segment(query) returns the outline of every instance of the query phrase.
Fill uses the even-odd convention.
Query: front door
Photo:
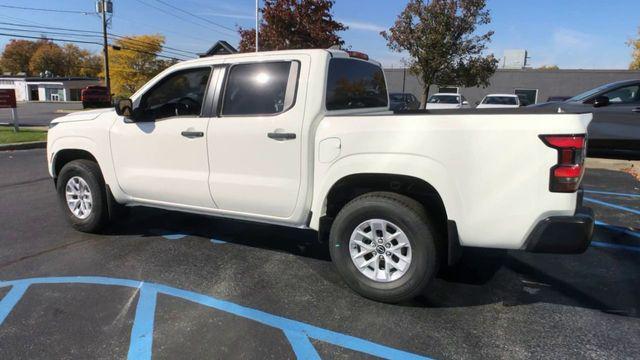
[[[208,133],[211,174],[210,185],[213,199],[218,207],[223,210],[281,218],[287,218],[293,215],[300,190],[301,172],[301,149],[303,138],[301,131],[303,125],[306,85],[299,74],[308,70],[308,63],[305,57],[300,56],[287,61],[236,63],[228,68],[225,82],[221,89],[219,117],[212,119]]]
[[[134,112],[135,122],[120,117],[111,128],[111,146],[118,184],[124,192],[138,199],[158,204],[169,204],[208,208],[214,208],[210,195],[208,183],[209,167],[207,152],[207,129],[209,117],[203,116],[202,110],[211,71],[210,66],[177,71],[168,75],[162,79],[141,97]]]
[[[640,147],[637,140],[640,139],[640,85],[628,85],[610,91],[601,95],[608,97],[610,102],[608,106],[593,108],[594,115],[594,119],[589,127],[590,134],[593,134],[592,139],[594,143],[598,142],[614,149],[625,151],[640,151]]]

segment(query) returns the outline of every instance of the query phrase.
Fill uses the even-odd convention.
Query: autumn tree
[[[410,0],[389,31],[381,32],[391,50],[398,52],[407,52],[411,57],[408,62],[409,70],[419,78],[424,86],[424,100],[428,99],[430,85],[489,86],[489,80],[497,68],[498,60],[492,55],[484,55],[488,43],[493,35],[493,31],[477,33],[478,27],[489,24],[491,20],[484,0]]]
[[[57,45],[51,42],[45,41],[38,45],[36,50],[29,61],[29,68],[32,74],[38,75],[42,73],[49,72],[55,76],[65,75],[65,58],[63,50]]]
[[[157,55],[161,52],[165,39],[162,35],[156,34],[154,35],[145,35],[133,36],[119,39],[114,42],[113,47],[109,49],[111,89],[111,92],[120,97],[127,97],[132,94],[154,76],[169,66],[174,62],[158,59]]]
[[[18,40],[12,39],[5,47],[5,48],[0,59],[0,63],[2,67],[3,71],[15,74],[22,73],[31,74],[30,69],[30,61],[38,46],[37,42],[25,40]]]
[[[639,37],[637,39],[629,41],[629,46],[631,46],[633,50],[632,58],[632,62],[630,63],[629,68],[631,70],[640,70],[640,30],[639,28],[638,33]]]
[[[556,65],[543,65],[539,67],[538,70],[559,70],[559,67]]]
[[[345,25],[335,20],[331,12],[335,0],[266,0],[261,10],[262,18],[259,34],[259,48],[264,51],[290,49],[323,48],[328,48],[335,45],[343,46],[344,42],[337,33],[348,29]],[[255,51],[255,28],[239,28],[238,31],[241,37],[239,48],[240,52],[248,52]]]
[[[59,75],[70,76],[78,76],[95,77],[102,71],[102,57],[97,55],[91,54],[88,50],[80,48],[74,44],[68,43],[62,46],[64,66],[64,71]]]

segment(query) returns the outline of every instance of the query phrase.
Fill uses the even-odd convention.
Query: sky
[[[488,52],[501,59],[505,49],[528,49],[530,66],[556,65],[562,68],[609,69],[627,69],[630,62],[632,49],[625,43],[638,35],[640,24],[640,1],[636,0],[487,0],[487,6],[491,13],[492,23],[478,30],[495,30]],[[165,35],[169,47],[194,53],[205,51],[218,40],[225,40],[236,47],[240,37],[232,30],[239,26],[253,29],[255,22],[255,0],[113,0],[114,10],[110,32],[119,35],[158,33]],[[405,7],[407,0],[336,0],[333,10],[334,18],[350,27],[341,36],[352,49],[365,52],[388,67],[402,66],[402,60],[408,55],[390,51],[379,33],[392,26],[397,16]],[[0,0],[0,33],[17,33],[10,24],[24,24],[101,31],[101,20],[95,13],[95,0],[67,0],[55,2],[47,0],[14,1]],[[1,5],[54,9],[70,11],[85,11],[87,14],[50,12],[5,8]],[[166,4],[172,5],[206,19],[202,20],[170,7]],[[81,46],[97,52],[101,49],[98,45],[85,44]],[[11,38],[0,34],[0,48]],[[100,42],[99,38],[84,36],[84,40]],[[19,32],[26,35],[40,36],[36,33]],[[48,35],[61,38],[63,35]]]

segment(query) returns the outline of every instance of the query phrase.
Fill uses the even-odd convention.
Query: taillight
[[[584,174],[584,161],[586,153],[586,139],[584,134],[576,135],[541,135],[540,138],[546,145],[558,151],[558,160],[556,165],[551,168],[549,189],[553,192],[574,192],[578,190],[581,181]]]
[[[357,51],[347,51],[347,53],[350,57],[365,60],[369,60],[369,56],[367,54]]]

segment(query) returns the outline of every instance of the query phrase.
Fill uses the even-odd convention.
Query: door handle
[[[631,112],[640,113],[640,107],[635,107],[637,108],[633,108],[632,110],[633,111]]]
[[[272,132],[271,132],[267,134],[268,138],[278,141],[291,140],[292,140],[296,138],[296,134],[294,133],[273,132]]]
[[[194,138],[203,137],[204,135],[204,133],[203,132],[195,131],[183,131],[182,130],[181,135],[188,138]]]

